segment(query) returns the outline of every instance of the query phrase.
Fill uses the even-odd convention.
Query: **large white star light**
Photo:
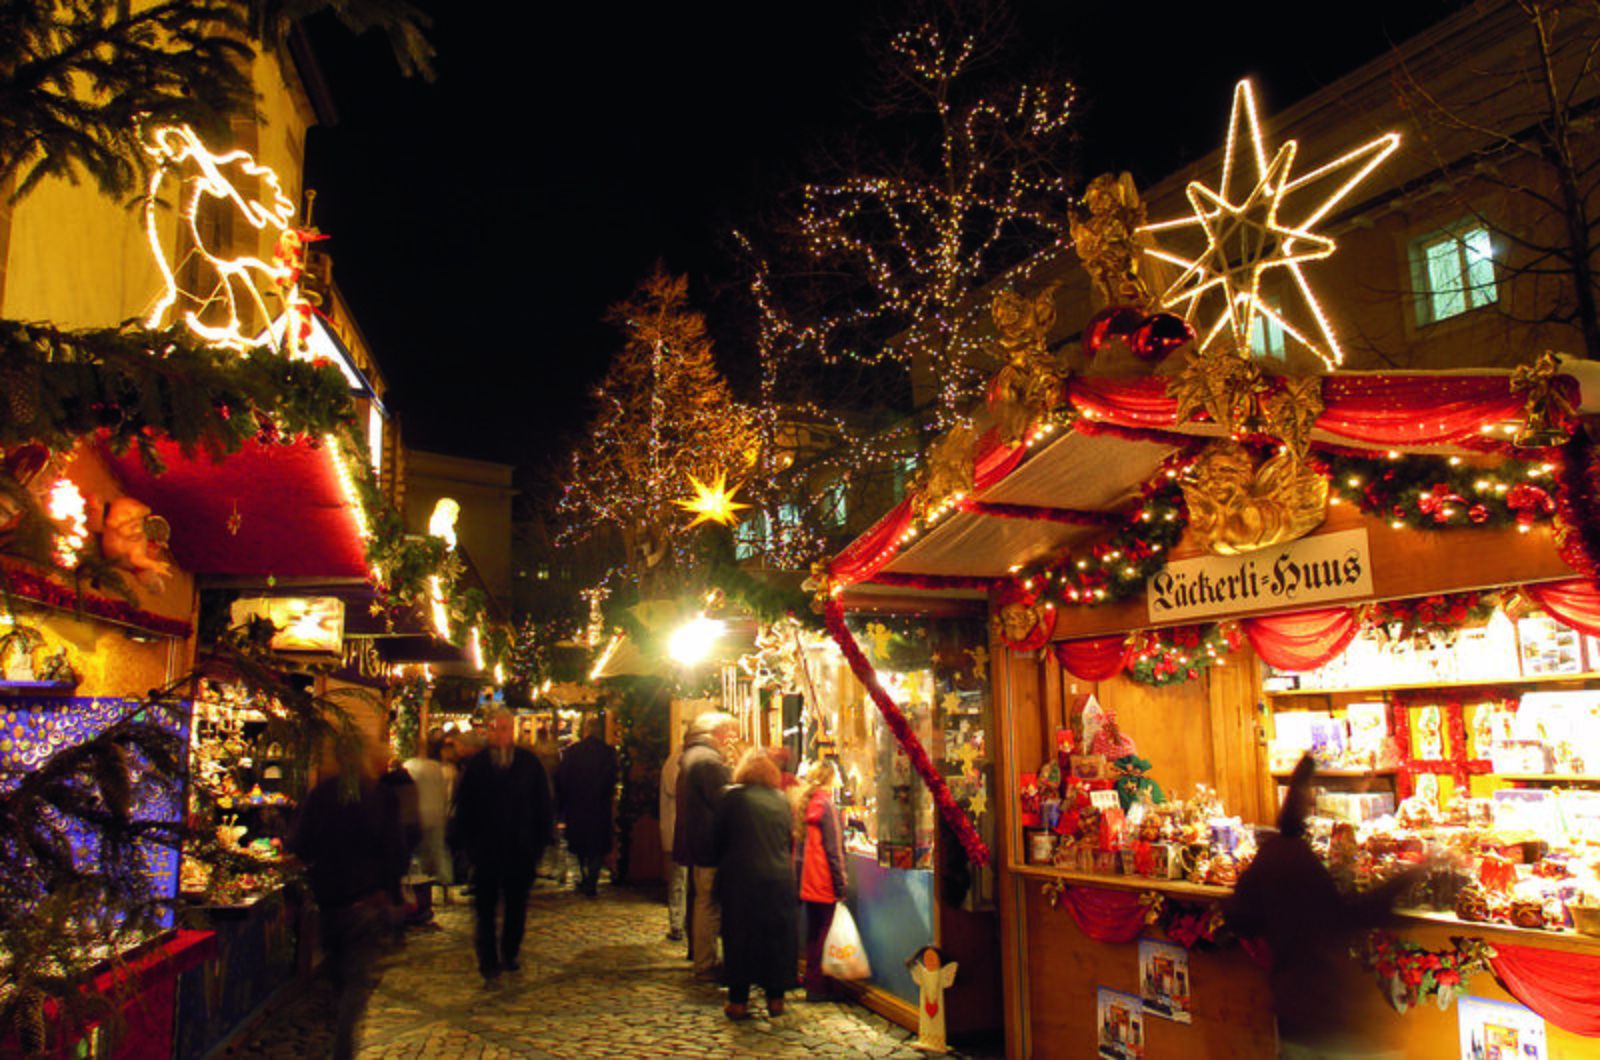
[[[1310,172],[1291,178],[1298,143],[1288,139],[1270,158],[1263,139],[1251,82],[1242,79],[1235,88],[1220,180],[1215,190],[1197,181],[1186,186],[1192,215],[1146,225],[1141,231],[1157,236],[1175,236],[1196,228],[1205,241],[1204,249],[1190,257],[1171,246],[1150,246],[1146,253],[1181,270],[1179,277],[1161,294],[1162,307],[1181,311],[1196,327],[1202,352],[1227,335],[1239,350],[1249,349],[1251,326],[1257,314],[1269,318],[1332,369],[1344,358],[1327,318],[1304,275],[1303,264],[1331,256],[1336,243],[1312,229],[1400,144],[1398,133],[1383,135]],[[1287,295],[1297,296],[1305,313],[1289,313],[1284,305],[1274,306],[1261,297],[1261,275],[1279,267],[1289,276]],[[1240,174],[1242,154],[1253,164],[1253,182]]]

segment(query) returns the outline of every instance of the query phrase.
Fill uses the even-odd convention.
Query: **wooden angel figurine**
[[[943,1053],[947,1051],[945,1015],[943,997],[944,991],[952,985],[958,968],[957,962],[945,963],[943,954],[935,947],[927,946],[916,952],[907,962],[912,979],[920,988],[918,1015],[919,1019],[918,1036],[912,1047],[928,1052]]]

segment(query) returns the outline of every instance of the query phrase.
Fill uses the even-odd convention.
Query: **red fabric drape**
[[[1161,428],[1175,425],[1178,402],[1166,394],[1166,377],[1148,376],[1128,379],[1072,377],[1068,382],[1069,401],[1080,413],[1089,418],[1127,427]]]
[[[913,515],[911,502],[908,498],[894,507],[865,533],[856,539],[831,562],[828,573],[848,586],[869,579],[894,557],[899,537],[912,522]]]
[[[1124,669],[1133,651],[1132,639],[1122,635],[1088,638],[1058,643],[1055,650],[1057,659],[1061,666],[1078,679],[1090,682],[1100,682],[1114,677]]]
[[[1278,669],[1294,671],[1314,670],[1343,652],[1359,630],[1360,625],[1356,611],[1347,607],[1295,613],[1245,618],[1240,623],[1253,648],[1262,659]]]
[[[1107,943],[1128,943],[1139,937],[1145,926],[1145,908],[1136,892],[1088,886],[1071,886],[1062,891],[1061,903],[1085,935],[1094,940]]]
[[[997,429],[992,428],[979,438],[974,455],[973,484],[975,490],[981,490],[1003,479],[1020,464],[1027,451],[1025,446],[1020,444],[1007,446],[1000,443]]]
[[[1326,408],[1316,423],[1319,429],[1347,440],[1373,445],[1457,444],[1480,448],[1490,441],[1504,442],[1503,434],[1489,438],[1482,429],[1522,420],[1524,398],[1511,390],[1509,374],[1440,377],[1386,373],[1371,375],[1330,376],[1323,382],[1322,395]],[[1127,427],[1161,428],[1174,426],[1177,402],[1167,395],[1163,376],[1131,379],[1075,378],[1069,381],[1069,398],[1074,407],[1090,419]],[[1566,377],[1558,382],[1571,399],[1576,397],[1576,382]]]
[[[1592,636],[1600,636],[1600,588],[1586,579],[1573,579],[1559,582],[1532,584],[1525,586],[1526,593],[1544,610],[1571,628]]]
[[[1316,423],[1319,428],[1354,441],[1381,444],[1406,444],[1483,443],[1483,428],[1523,419],[1524,398],[1511,390],[1509,375],[1443,376],[1387,374],[1327,378],[1322,388],[1325,410]]]
[[[1591,1037],[1600,1036],[1600,957],[1584,954],[1505,944],[1495,941],[1491,967],[1496,977],[1509,993],[1546,1020],[1576,1034]]]
[[[824,604],[823,615],[826,627],[843,654],[853,673],[866,689],[915,771],[927,786],[942,817],[959,839],[970,861],[977,864],[987,864],[990,859],[990,850],[966,813],[953,797],[945,780],[932,761],[904,714],[880,683],[874,669],[845,623],[843,609],[837,600],[830,599]]]

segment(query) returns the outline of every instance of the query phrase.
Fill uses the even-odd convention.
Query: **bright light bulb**
[[[702,615],[689,621],[674,631],[668,640],[668,654],[675,661],[685,666],[694,666],[707,657],[715,643],[726,631],[726,623],[721,620],[708,618]]]

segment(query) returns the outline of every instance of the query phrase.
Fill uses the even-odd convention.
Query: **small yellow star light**
[[[675,501],[678,506],[689,512],[695,513],[695,517],[689,524],[690,529],[703,522],[713,522],[723,525],[732,525],[737,519],[735,512],[751,507],[750,505],[732,500],[739,486],[727,487],[725,473],[720,472],[710,483],[703,483],[691,473],[688,477],[695,494],[692,499]]]
[[[1238,349],[1248,350],[1252,322],[1257,313],[1276,322],[1290,336],[1316,354],[1330,368],[1342,363],[1343,355],[1327,319],[1303,273],[1302,264],[1331,256],[1335,242],[1312,229],[1399,145],[1400,135],[1391,132],[1359,147],[1313,171],[1290,179],[1298,142],[1286,140],[1269,160],[1264,144],[1251,82],[1242,79],[1235,88],[1220,182],[1215,190],[1193,181],[1186,188],[1193,215],[1147,225],[1140,231],[1158,235],[1197,227],[1205,236],[1206,246],[1197,256],[1187,257],[1171,249],[1151,247],[1147,253],[1184,271],[1160,296],[1163,308],[1180,308],[1190,322],[1211,311],[1217,315],[1197,322],[1202,352],[1227,331]],[[1272,267],[1285,269],[1310,318],[1309,327],[1296,328],[1260,296],[1261,275]],[[1255,164],[1254,186],[1237,185],[1236,156],[1247,151]],[[1304,213],[1293,213],[1299,199],[1305,199]],[[1322,198],[1315,193],[1295,194],[1320,185]]]

